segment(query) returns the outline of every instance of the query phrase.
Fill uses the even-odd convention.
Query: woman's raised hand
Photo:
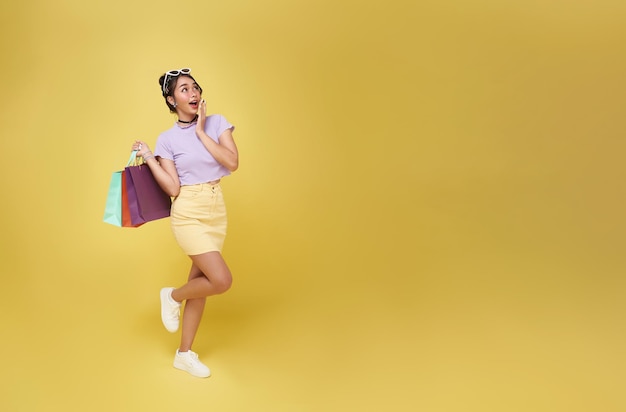
[[[204,132],[204,128],[206,120],[206,101],[203,99],[201,99],[198,109],[198,113],[197,111],[198,117],[196,127],[196,134],[198,134],[202,132]]]

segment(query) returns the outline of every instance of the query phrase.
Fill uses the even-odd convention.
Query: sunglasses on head
[[[183,69],[175,70],[171,70],[165,73],[165,75],[163,83],[163,93],[167,95],[168,89],[168,79],[169,79],[183,75],[189,74],[191,70],[190,68],[181,68]]]

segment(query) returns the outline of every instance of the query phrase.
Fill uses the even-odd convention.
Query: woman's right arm
[[[140,141],[136,141],[132,149],[138,151],[137,155],[142,157],[144,161],[149,167],[155,179],[161,188],[171,197],[176,197],[180,192],[180,182],[174,162],[171,160],[160,158],[157,159],[152,153],[148,145],[144,142]]]
[[[150,156],[146,162],[150,168],[153,175],[160,186],[169,196],[176,197],[180,192],[180,182],[174,162],[168,159],[159,158],[151,157]]]

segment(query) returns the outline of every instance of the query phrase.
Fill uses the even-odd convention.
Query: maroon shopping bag
[[[121,171],[122,183],[122,227],[136,227],[141,226],[144,222],[137,223],[133,223],[131,216],[131,210],[137,210],[138,206],[137,205],[136,195],[134,191],[134,187],[129,189],[129,183],[132,184],[127,177],[127,172],[125,171]]]
[[[143,164],[141,165],[129,166],[125,168],[126,188],[130,215],[132,224],[136,225],[170,216],[171,200],[170,196],[162,190],[156,181],[148,165]]]

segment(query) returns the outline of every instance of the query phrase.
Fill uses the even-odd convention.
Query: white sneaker
[[[194,352],[190,350],[186,352],[179,352],[177,349],[174,361],[173,366],[178,369],[183,370],[187,372],[196,377],[205,378],[210,376],[210,369],[205,365],[198,359],[198,355]]]
[[[161,307],[161,315],[162,321],[165,327],[168,331],[173,333],[177,331],[179,327],[179,323],[180,311],[181,303],[176,302],[171,296],[171,292],[175,289],[172,287],[161,289],[160,293]]]

